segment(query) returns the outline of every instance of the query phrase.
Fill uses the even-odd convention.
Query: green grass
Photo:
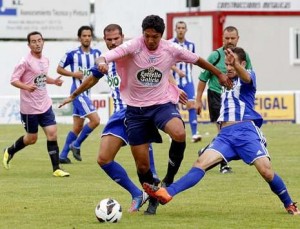
[[[82,147],[83,162],[76,162],[70,154],[73,164],[63,166],[72,175],[68,178],[53,178],[50,161],[46,151],[46,139],[41,129],[37,143],[24,149],[17,154],[12,161],[11,169],[8,171],[0,167],[1,196],[0,209],[0,228],[7,229],[57,228],[76,229],[113,228],[178,228],[182,229],[195,228],[215,229],[220,228],[300,228],[300,217],[293,217],[287,214],[277,196],[273,195],[268,186],[258,174],[254,167],[248,166],[239,161],[235,161],[230,163],[234,170],[233,174],[222,175],[218,172],[218,168],[211,170],[201,182],[191,189],[179,194],[168,204],[164,206],[159,206],[157,216],[144,216],[143,212],[147,206],[142,207],[141,211],[135,214],[129,214],[127,210],[130,204],[131,198],[128,193],[108,178],[106,174],[98,167],[96,160],[99,144],[99,133],[102,127],[94,131],[85,142]],[[268,148],[272,158],[273,168],[283,178],[289,189],[291,195],[295,201],[300,201],[300,165],[299,146],[300,126],[293,124],[272,124],[263,126],[263,130],[268,140]],[[108,197],[115,198],[123,206],[123,216],[121,222],[116,224],[99,224],[94,215],[94,209],[98,201]],[[203,136],[203,141],[195,144],[188,142],[184,160],[181,167],[177,178],[189,170],[196,157],[198,150],[206,145],[216,133],[215,125],[199,125],[199,129]],[[166,135],[162,134],[165,143],[154,145],[156,166],[161,178],[165,173],[167,164],[169,141]],[[0,125],[0,148],[10,145],[24,132],[21,125]],[[124,147],[117,156],[117,160],[124,166],[136,184],[138,184],[134,161],[128,147]],[[72,126],[64,125],[59,125],[59,144],[62,149],[66,134]]]

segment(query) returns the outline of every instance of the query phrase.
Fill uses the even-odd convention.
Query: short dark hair
[[[165,28],[164,20],[160,17],[157,15],[150,15],[143,19],[142,26],[143,32],[147,29],[152,28],[150,29],[154,29],[154,30],[162,35],[163,35]]]
[[[236,54],[238,57],[240,61],[240,62],[245,61],[246,61],[246,53],[243,48],[239,47],[235,47],[231,48],[232,52]]]
[[[184,24],[187,29],[187,26],[186,22],[182,21],[178,21],[175,26],[176,28],[178,24]]]
[[[85,30],[90,30],[93,38],[94,34],[93,36],[93,28],[91,26],[83,25],[85,26],[81,26],[78,30],[77,36],[80,37],[81,37],[82,31]]]
[[[238,36],[238,29],[236,27],[232,26],[228,26],[224,28],[223,33],[226,31],[230,32],[235,31],[236,31],[236,32]]]
[[[32,35],[40,35],[43,40],[44,40],[42,34],[41,33],[37,31],[32,31],[34,32],[30,32],[27,36],[28,45],[30,43],[30,39]]]
[[[118,30],[121,36],[122,34],[123,36],[122,27],[120,25],[116,24],[110,24],[106,26],[103,31],[104,36],[105,36],[105,32],[109,32],[111,31]]]

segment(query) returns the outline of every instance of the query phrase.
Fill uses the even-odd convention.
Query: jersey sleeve
[[[104,57],[107,63],[114,61],[115,61],[133,53],[138,49],[139,44],[137,39],[134,39],[127,41],[115,48],[106,52],[100,56]]]
[[[249,56],[247,52],[246,54],[246,64],[245,68],[248,69],[253,69],[251,61]]]
[[[207,70],[203,70],[200,74],[198,78],[201,81],[206,82],[212,77],[212,73],[211,72]],[[213,51],[209,56],[207,60],[208,62],[212,64],[216,62],[219,56],[219,55],[217,51]]]
[[[72,64],[73,63],[73,59],[72,52],[66,52],[65,54],[60,61],[59,64],[60,67],[65,68],[67,66]]]
[[[105,75],[99,71],[96,65],[94,66],[90,69],[90,70],[92,74],[92,76],[98,79],[100,79]]]
[[[26,69],[26,61],[23,57],[17,65],[16,65],[12,74],[10,82],[14,82],[20,80],[21,77],[24,73]]]

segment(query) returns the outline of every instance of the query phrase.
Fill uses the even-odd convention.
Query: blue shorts
[[[127,110],[125,115],[126,119],[125,123],[127,127],[128,139],[130,145],[137,145],[154,142],[161,143],[162,139],[159,133],[158,129],[163,130],[165,126],[168,121],[175,117],[181,119],[180,114],[175,104],[169,103],[164,104],[156,105],[145,107],[137,107],[127,106]]]
[[[195,90],[193,82],[190,82],[184,85],[184,86],[179,84],[178,87],[184,91],[187,95],[188,96],[188,100],[195,100]]]
[[[125,120],[125,115],[126,109],[121,109],[121,110],[112,114],[109,119],[107,123],[104,128],[101,136],[112,135],[117,137],[123,140],[124,141],[124,145],[128,144],[128,136],[126,131]]]
[[[56,122],[54,113],[52,109],[52,106],[50,106],[50,107],[45,113],[39,114],[24,114],[20,113],[21,115],[21,120],[25,130],[26,130],[27,133],[29,133],[33,134],[38,133],[38,126],[44,127],[54,125],[56,125]]]
[[[87,96],[83,94],[81,94],[73,100],[73,116],[79,116],[80,118],[84,118],[88,115],[94,112],[96,112],[96,110],[93,104],[92,103],[91,99]]]
[[[246,121],[228,126],[222,128],[217,136],[211,143],[208,148],[209,149],[216,151],[221,154],[225,161],[237,160],[242,159],[245,163],[249,164],[253,164],[256,159],[263,157],[270,157],[266,148],[266,140],[261,131],[252,121]]]

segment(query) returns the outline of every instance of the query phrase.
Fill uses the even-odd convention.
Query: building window
[[[300,29],[298,28],[291,28],[290,31],[290,61],[291,65],[300,65]]]

